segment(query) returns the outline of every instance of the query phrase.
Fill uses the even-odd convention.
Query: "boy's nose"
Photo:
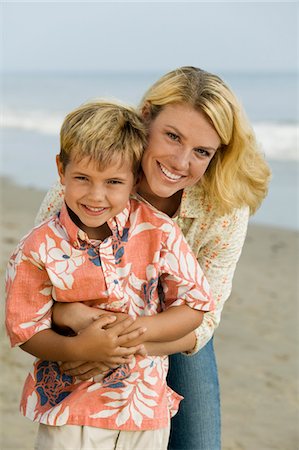
[[[89,197],[91,200],[99,202],[100,201],[104,200],[106,196],[104,187],[102,186],[92,186],[90,190],[89,191]]]

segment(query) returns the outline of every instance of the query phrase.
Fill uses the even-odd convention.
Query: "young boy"
[[[6,325],[12,346],[18,345],[38,358],[25,382],[21,404],[22,415],[40,423],[36,449],[88,449],[93,448],[139,450],[152,448],[156,450],[167,448],[170,416],[176,412],[181,397],[166,386],[167,356],[150,357],[140,353],[140,346],[133,344],[141,334],[144,341],[175,341],[200,326],[204,312],[213,308],[207,281],[180,231],[167,216],[149,206],[130,197],[138,174],[140,162],[146,142],[146,132],[140,119],[134,111],[124,106],[98,100],[81,106],[66,117],[61,130],[61,150],[57,158],[57,167],[61,182],[65,188],[65,203],[59,213],[31,231],[20,243],[10,260],[7,272],[7,296]],[[69,337],[58,334],[50,327],[53,302],[81,302],[112,313],[102,316],[77,335]],[[98,380],[81,381],[60,372],[58,361],[100,361],[104,367],[116,367]],[[132,316],[108,328],[115,319],[112,312],[122,312]],[[147,316],[157,317],[157,328],[146,331]],[[141,315],[142,326],[134,327],[133,319]]]

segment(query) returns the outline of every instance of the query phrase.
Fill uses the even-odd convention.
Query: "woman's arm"
[[[50,188],[43,200],[35,219],[35,225],[39,225],[41,223],[57,213],[61,208],[63,204],[64,200],[64,188],[61,184],[59,180]]]
[[[142,344],[146,342],[168,342],[175,341],[183,337],[198,327],[202,320],[204,313],[201,311],[195,310],[186,305],[170,307],[168,309],[158,314],[151,316],[136,317],[135,321],[123,332],[130,333],[141,328],[147,330],[134,341],[128,341],[128,346],[134,346]],[[94,307],[90,307],[80,302],[66,304],[57,302],[54,306],[52,318],[56,326],[63,328],[70,328],[76,332],[86,328],[95,320],[103,315],[111,315],[112,313]],[[113,313],[117,318],[116,322],[107,325],[107,329],[112,329],[121,321],[130,316],[122,313]]]
[[[171,307],[161,313],[151,316],[147,316],[137,317],[135,321],[127,331],[132,331],[137,327],[146,328],[146,332],[135,340],[130,342],[130,345],[136,345],[148,342],[154,342],[165,343],[179,340],[197,328],[203,320],[204,312],[193,309],[186,305],[182,305]]]
[[[135,321],[125,332],[136,331],[146,325],[149,329],[133,341],[127,343],[128,347],[134,345],[133,349],[140,353],[155,356],[160,356],[172,354],[179,352],[188,352],[192,351],[196,343],[196,338],[193,332],[174,340],[168,340],[172,332],[176,337],[178,332],[183,333],[191,327],[195,328],[200,319],[199,311],[195,311],[187,306],[181,305],[184,307],[173,307],[166,311],[154,316],[142,317],[137,317]],[[87,326],[94,321],[99,314],[105,316],[111,313],[76,302],[72,304],[56,303],[53,309],[53,317],[57,324],[64,328],[66,327],[71,328],[75,331],[77,327]],[[102,372],[102,365],[90,360],[83,358],[74,363],[72,359],[61,365],[61,370],[70,375],[78,377],[84,381]],[[121,313],[112,313],[121,321],[128,316]],[[118,321],[107,325],[107,328],[113,329]],[[158,338],[157,342],[146,342],[150,338]],[[173,324],[173,319],[176,324],[180,323],[179,331]],[[162,338],[164,333],[167,340],[163,343]],[[169,331],[167,327],[172,327],[173,329]],[[188,308],[183,315],[182,311]],[[164,327],[163,334],[160,330]],[[81,320],[83,316],[85,323]],[[193,315],[191,322],[188,322]],[[184,320],[182,322],[182,316],[184,316]]]
[[[189,241],[194,252],[197,256],[199,263],[203,270],[210,284],[213,297],[215,301],[215,310],[205,314],[202,323],[195,331],[197,338],[197,342],[194,348],[194,353],[203,348],[213,335],[220,322],[222,310],[226,301],[230,297],[232,286],[232,282],[236,266],[241,254],[245,239],[247,230],[249,215],[249,210],[247,207],[235,210],[232,214],[218,218],[200,217],[188,230],[185,235]],[[207,223],[207,230],[201,232],[200,225],[206,221]],[[177,223],[183,228],[183,221],[181,220]],[[196,243],[201,243],[199,247],[195,247]],[[190,233],[196,228],[197,233]]]
[[[145,351],[148,355],[153,356],[158,356],[169,355],[182,352],[186,352],[187,353],[192,351],[195,346],[196,342],[196,337],[194,332],[192,332],[179,339],[173,341],[163,342],[145,342],[144,345]]]
[[[188,353],[192,351],[196,343],[196,337],[193,331],[187,335],[182,338],[175,341],[165,342],[144,342],[144,351],[141,353],[153,356],[163,356],[172,354],[180,352],[184,352]],[[97,375],[103,371],[102,365],[96,362],[85,362],[81,361],[79,362],[66,362],[61,365],[61,370],[68,375],[75,376],[83,381],[88,379]]]

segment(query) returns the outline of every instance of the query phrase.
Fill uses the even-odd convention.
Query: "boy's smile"
[[[124,161],[119,158],[115,158],[108,167],[100,171],[97,163],[87,157],[79,161],[74,161],[71,159],[64,169],[62,164],[57,156],[57,165],[61,182],[65,187],[65,201],[71,213],[71,217],[78,227],[87,233],[88,237],[94,239],[103,239],[111,234],[108,226],[107,221],[121,212],[126,206],[135,183],[133,172],[130,164]]]

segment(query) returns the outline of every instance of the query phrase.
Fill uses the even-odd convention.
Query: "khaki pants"
[[[94,427],[73,425],[51,426],[40,424],[35,445],[35,450],[131,450],[167,450],[167,446],[169,437],[170,427],[156,430],[134,431],[124,431],[103,429]]]

